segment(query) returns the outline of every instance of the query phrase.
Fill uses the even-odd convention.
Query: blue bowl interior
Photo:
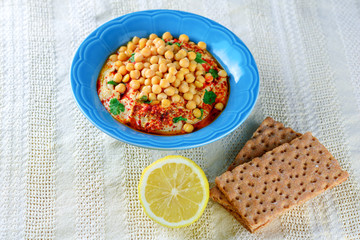
[[[230,31],[216,22],[195,14],[170,10],[151,10],[128,14],[105,23],[89,35],[80,46],[74,57],[71,69],[71,83],[75,99],[80,109],[91,122],[100,129],[111,136],[121,141],[138,146],[157,149],[183,149],[201,146],[217,140],[225,136],[235,129],[247,118],[254,106],[258,95],[259,87],[259,77],[257,68],[252,55],[243,42]],[[126,44],[133,36],[148,37],[152,32],[160,36],[167,31],[171,32],[175,37],[183,33],[189,35],[190,40],[195,42],[202,41],[206,42],[209,50],[229,74],[230,92],[228,103],[225,109],[215,121],[206,127],[190,134],[174,136],[160,136],[143,133],[132,129],[116,121],[106,110],[98,98],[96,84],[98,75],[104,63],[109,55],[114,52],[122,45]]]

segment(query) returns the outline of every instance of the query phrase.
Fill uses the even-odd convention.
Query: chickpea
[[[145,79],[144,84],[144,85],[148,86],[151,85],[151,79]]]
[[[118,55],[116,54],[112,54],[109,58],[109,60],[114,62],[118,60]]]
[[[206,73],[205,75],[205,79],[208,83],[209,82],[213,81],[213,75],[212,77],[211,73]]]
[[[196,57],[196,53],[192,51],[190,52],[188,52],[187,55],[188,59],[192,61],[193,59],[194,61]]]
[[[183,93],[185,93],[189,91],[189,87],[187,83],[185,82],[183,82],[179,87],[179,91]]]
[[[189,67],[188,67],[190,71],[190,72],[194,72],[196,69],[197,63],[195,61],[191,61]]]
[[[201,81],[196,80],[194,83],[197,88],[202,88],[203,87],[203,83],[199,82]]]
[[[179,46],[175,44],[176,45],[171,45],[173,46],[173,50],[174,52],[178,52],[180,49],[180,47]]]
[[[200,71],[204,71],[205,73],[205,70],[202,65],[203,64],[198,63],[196,69],[196,70]]]
[[[153,101],[157,99],[157,97],[155,93],[149,93],[148,95],[148,99],[151,101]]]
[[[160,103],[161,102],[157,100],[153,100],[150,104],[151,105],[156,105]]]
[[[159,66],[156,62],[156,64],[152,64],[150,67],[150,69],[151,69],[155,72],[157,72],[159,70]]]
[[[147,93],[147,94],[151,92],[152,91],[151,86],[143,86],[142,88],[142,92]]]
[[[115,87],[115,91],[116,91],[122,94],[123,93],[126,91],[126,85],[124,84],[119,84]]]
[[[134,88],[132,89],[136,90],[140,88],[140,82],[137,80],[133,80],[129,82],[131,83],[129,84],[131,88]]]
[[[165,46],[161,46],[157,48],[157,53],[160,55],[164,55],[166,51]]]
[[[184,76],[183,72],[177,72],[176,77],[176,79],[179,79],[180,81],[184,80]]]
[[[144,68],[150,68],[150,64],[151,65],[149,62],[145,62],[144,64]]]
[[[186,107],[187,109],[192,110],[196,108],[196,103],[193,101],[191,100],[187,102]]]
[[[170,85],[169,81],[166,79],[161,79],[160,84],[159,83],[160,87],[165,88],[169,87]]]
[[[142,49],[146,46],[147,39],[145,38],[141,38],[139,41],[139,48]]]
[[[169,67],[168,72],[173,75],[175,75],[177,72],[176,67],[172,66],[173,67]]]
[[[153,40],[159,37],[154,33],[152,33],[151,35],[150,33],[149,39]]]
[[[123,77],[120,73],[116,73],[114,76],[114,79],[113,80],[118,83],[120,83]]]
[[[159,60],[159,57],[157,56],[152,56],[150,59],[150,63],[153,64],[157,64]]]
[[[134,51],[128,48],[127,49],[125,52],[125,53],[129,58],[132,54],[133,52]]]
[[[140,71],[141,70],[144,68],[144,64],[141,62],[137,62],[137,64],[136,62],[134,66],[135,68],[135,69]]]
[[[161,102],[161,106],[164,108],[166,108],[170,106],[171,105],[171,101],[167,99],[162,99]]]
[[[114,64],[116,69],[119,69],[119,67],[123,66],[123,65],[122,61],[116,61]]]
[[[142,54],[140,53],[135,53],[134,58],[135,62],[142,62],[143,60],[144,59]]]
[[[157,40],[155,44],[156,48],[158,48],[162,46],[165,47],[165,42],[161,39],[159,38],[158,42]]]
[[[151,55],[151,51],[150,48],[146,47],[145,47],[141,50],[141,54],[145,57],[149,57]]]
[[[222,111],[224,107],[224,104],[222,103],[218,103],[216,104],[215,105],[215,109]]]
[[[164,93],[168,96],[173,96],[175,93],[175,88],[173,87],[169,87],[165,89],[164,88]]]
[[[176,79],[172,84],[171,82],[172,86],[176,87],[176,88],[180,86],[181,82],[182,81],[176,78]]]
[[[151,53],[151,55],[155,55],[153,56],[157,55],[157,48],[154,46],[153,45],[150,49]]]
[[[172,51],[168,50],[169,51],[166,51],[164,56],[165,56],[166,59],[172,59],[174,57],[174,53]]]
[[[205,50],[206,48],[207,47],[205,42],[199,41],[201,42],[197,42],[199,43],[197,44],[200,49]]]
[[[205,83],[205,78],[202,76],[200,75],[196,77],[196,80],[200,82],[201,83]]]
[[[147,39],[146,45],[147,47],[151,47],[153,44],[153,40],[149,39],[148,41]]]
[[[127,54],[124,52],[120,52],[118,56],[118,60],[123,61],[127,60],[129,58]]]
[[[191,83],[195,81],[195,76],[191,73],[189,73],[185,75],[186,82]]]
[[[163,78],[164,74],[162,72],[156,71],[155,75],[161,77],[159,78]]]
[[[225,70],[220,70],[218,73],[219,76],[222,77],[227,77],[227,74]]]
[[[132,63],[127,63],[126,66],[126,70],[130,72],[130,71],[134,70],[134,64]]]
[[[174,57],[175,60],[178,61],[182,59],[181,54],[177,53],[176,53]]]
[[[199,95],[195,94],[193,98],[193,100],[196,104],[198,107],[201,103],[201,97]]]
[[[134,70],[130,71],[130,77],[133,79],[139,79],[140,75],[140,71],[138,70]]]
[[[167,95],[164,93],[159,93],[157,96],[157,100],[162,101],[160,100],[167,99]]]
[[[138,79],[141,85],[144,85],[145,81],[145,78],[141,77]]]
[[[183,68],[183,67],[178,71],[181,71],[184,75],[190,72],[188,68]]]
[[[176,94],[171,97],[172,102],[176,103],[180,101],[181,99],[180,95]]]
[[[162,36],[163,39],[166,40],[172,40],[173,37],[170,32],[165,32]]]
[[[136,36],[134,37],[133,37],[132,41],[134,44],[138,44],[140,39],[140,38]]]
[[[188,100],[192,100],[194,95],[192,93],[188,92],[187,92],[183,94],[183,97],[184,99],[190,101]]]
[[[155,71],[154,71],[151,69],[147,69],[145,72],[145,76],[146,78],[150,78],[154,76],[155,75]]]
[[[199,119],[201,118],[201,110],[197,108],[195,108],[192,112],[194,116],[195,117]]]
[[[180,66],[178,61],[176,61],[172,64],[174,64],[176,70],[180,70],[181,67]]]
[[[127,49],[127,47],[123,46],[121,46],[118,51],[120,53],[121,52],[125,52]]]
[[[129,43],[128,41],[127,48],[133,51],[136,49],[136,45],[131,41]]]
[[[192,82],[189,86],[189,92],[193,94],[196,94],[197,92],[196,87]]]
[[[181,59],[186,57],[188,53],[185,49],[180,49],[182,50],[179,50],[177,54],[179,54],[181,58]]]
[[[158,76],[153,76],[151,79],[151,84],[156,85],[154,84],[159,84],[161,80],[162,79]]]
[[[205,74],[205,72],[201,70],[197,70],[195,73],[196,76],[200,76]]]
[[[130,78],[129,74],[127,74],[123,77],[122,82],[125,83],[129,82]]]
[[[166,78],[169,82],[169,83],[173,83],[176,79],[177,78],[173,75],[169,73]]]
[[[161,93],[162,89],[163,88],[159,87],[161,86],[156,84],[152,86],[152,92],[156,94],[157,94]]]
[[[181,34],[179,37],[179,40],[182,42],[188,42],[189,41],[189,37],[185,34]]]
[[[185,68],[189,67],[190,62],[189,62],[188,58],[184,58],[179,61],[179,65],[183,68]]]
[[[159,71],[163,73],[167,71],[167,67],[165,63],[161,63],[159,66]]]
[[[144,66],[144,67],[141,71],[141,76],[144,77],[145,77],[145,72],[149,69],[147,68]]]
[[[194,128],[194,126],[188,123],[186,123],[185,125],[184,123],[183,130],[188,133],[189,133],[193,132]]]

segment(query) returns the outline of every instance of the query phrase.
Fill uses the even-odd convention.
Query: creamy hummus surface
[[[148,38],[141,38],[135,37],[125,46],[120,47],[117,52],[108,58],[99,75],[97,88],[100,100],[113,117],[120,122],[142,132],[165,135],[173,135],[193,132],[210,124],[221,112],[227,103],[229,89],[227,74],[207,50],[205,42],[194,43],[183,33],[177,40],[167,31],[160,37],[152,33]]]

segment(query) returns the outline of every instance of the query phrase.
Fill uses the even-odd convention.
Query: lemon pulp
[[[207,179],[204,173],[199,166],[189,159],[179,156],[169,156],[158,160],[144,170],[139,185],[139,197],[144,209],[148,216],[162,225],[170,227],[181,227],[186,226],[196,221],[202,214],[206,206],[209,195],[209,188]]]

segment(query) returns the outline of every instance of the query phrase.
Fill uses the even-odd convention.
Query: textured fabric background
[[[126,1],[102,0],[2,0],[0,4],[0,239],[360,239],[360,9],[360,2],[356,0],[237,0],[229,1],[201,0],[197,1],[143,0]],[[261,82],[260,96],[253,112],[243,125],[224,139],[203,147],[182,151],[158,151],[139,148],[116,141],[98,130],[85,118],[77,108],[72,95],[69,78],[69,70],[73,55],[79,45],[90,32],[108,20],[133,11],[158,8],[184,10],[208,17],[227,27],[243,40],[253,54],[258,65]],[[158,225],[145,216],[137,199],[137,186],[142,170],[156,159],[171,154],[179,154],[191,158],[201,166],[212,183],[215,177],[225,170],[245,142],[266,116],[271,116],[300,132],[311,131],[333,154],[350,174],[348,181],[281,216],[259,233],[250,234],[229,214],[218,205],[210,201],[202,217],[195,223],[183,229],[168,229]]]

